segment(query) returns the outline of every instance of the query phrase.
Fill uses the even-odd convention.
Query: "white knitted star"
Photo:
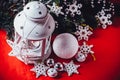
[[[84,26],[86,27],[81,26],[78,26],[77,31],[74,33],[78,36],[78,40],[82,40],[83,39],[88,41],[89,36],[93,34],[89,29],[89,26]]]
[[[68,63],[63,62],[63,63],[65,67],[66,72],[67,70],[68,76],[70,76],[74,73],[79,74],[79,72],[77,70],[78,67],[80,67],[80,65],[76,65],[72,62],[74,61],[72,61]]]
[[[46,71],[49,67],[45,66],[44,63],[34,63],[34,67],[29,71],[32,71],[36,73],[36,78],[37,78],[42,75],[47,76]]]
[[[20,50],[21,50],[17,44],[16,45],[16,41],[12,42],[14,41],[8,40],[7,41],[7,42],[12,49],[12,50],[9,54],[9,56],[18,56],[20,54]]]
[[[86,42],[85,43],[84,41],[82,46],[80,46],[80,52],[87,55],[89,53],[93,54],[94,52],[90,49],[94,46],[92,45],[87,45]]]

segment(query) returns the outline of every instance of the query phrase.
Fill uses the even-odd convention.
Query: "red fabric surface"
[[[94,48],[92,48],[95,53],[96,59],[96,61],[93,61],[92,57],[89,55],[86,61],[82,63],[75,62],[76,64],[80,64],[82,66],[78,69],[80,73],[81,74],[74,74],[70,77],[67,76],[67,73],[63,72],[60,72],[58,77],[57,78],[53,78],[41,76],[37,79],[35,78],[35,74],[36,73],[28,71],[34,66],[30,65],[25,65],[25,64],[14,57],[12,57],[8,56],[8,52],[9,53],[11,49],[6,42],[6,35],[5,31],[1,30],[0,31],[0,80],[66,80],[64,79],[69,80],[120,80],[120,18],[115,18],[114,21],[113,25],[108,27],[106,30],[100,29],[102,28],[96,29],[95,28],[94,33],[90,39],[87,43],[89,44],[93,44],[94,46]],[[65,62],[69,62],[71,60],[64,60],[57,57],[56,57],[53,52],[51,57],[54,57],[55,61]],[[79,43],[81,44],[80,41]]]

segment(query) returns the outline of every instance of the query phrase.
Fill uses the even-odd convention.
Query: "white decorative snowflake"
[[[100,20],[100,24],[101,24],[103,29],[106,29],[107,27],[107,25],[111,25],[112,23],[111,19],[110,21],[111,15],[112,14],[105,14],[105,12],[103,10],[97,14],[96,17]]]
[[[32,71],[36,73],[36,78],[37,78],[42,75],[47,76],[46,72],[49,67],[46,66],[42,63],[35,63],[34,66],[30,71]]]
[[[86,55],[86,57],[88,53],[89,53],[93,54],[94,52],[90,49],[94,46],[92,45],[87,45],[86,42],[85,43],[84,41],[82,46],[80,46],[80,52]]]
[[[89,35],[94,34],[89,30],[89,26],[84,26],[86,27],[80,26],[78,26],[77,31],[74,33],[78,36],[78,40],[82,40],[83,39],[88,41],[88,36],[91,36]]]
[[[61,11],[62,9],[62,7],[57,6],[55,2],[54,1],[52,6],[48,5],[47,6],[49,9],[50,7],[50,12],[52,12],[56,14],[58,17],[59,15],[60,14],[64,15],[65,14]]]
[[[79,72],[77,70],[78,67],[80,67],[80,65],[75,65],[73,62],[72,60],[70,63],[67,63],[63,62],[63,63],[65,67],[66,72],[67,70],[68,76],[70,76],[74,73],[79,74]]]
[[[14,41],[7,40],[7,42],[10,46],[12,49],[12,51],[8,54],[11,56],[17,56],[21,53],[18,52],[20,52],[20,48],[19,47],[16,43],[16,41],[12,42]]]
[[[78,4],[77,6],[77,2],[76,0],[73,4],[69,5],[68,6],[67,4],[68,8],[66,8],[66,11],[67,15],[70,11],[70,13],[74,18],[76,12],[77,15],[81,15],[81,11],[80,10],[78,10],[82,8],[82,4]]]

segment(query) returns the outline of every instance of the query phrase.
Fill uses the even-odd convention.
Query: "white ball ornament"
[[[49,59],[46,61],[46,65],[50,67],[54,65],[54,59]]]
[[[59,62],[57,62],[56,64],[55,62],[54,68],[58,71],[63,71],[63,64]]]
[[[59,35],[58,35],[55,39],[53,43],[53,49],[55,54],[59,57],[65,59],[69,59],[73,57],[73,55],[74,57],[78,50],[78,41],[77,40],[72,34],[68,33],[64,33]]]
[[[58,74],[57,70],[53,68],[49,68],[51,69],[48,69],[47,73],[49,77],[56,77]]]
[[[75,57],[78,62],[84,62],[86,59],[86,57],[83,53],[79,52],[78,53]]]

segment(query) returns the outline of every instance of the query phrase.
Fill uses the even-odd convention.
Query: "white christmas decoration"
[[[54,65],[55,61],[54,63],[54,59],[47,59],[46,64],[46,65],[50,67]]]
[[[55,28],[55,24],[54,20],[51,15],[47,12],[47,9],[44,4],[43,4],[38,1],[34,1],[29,3],[24,7],[24,10],[17,14],[14,20],[15,35],[14,40],[15,41],[11,41],[7,40],[8,44],[12,47],[12,50],[9,55],[11,56],[15,56],[20,60],[27,64],[32,63],[32,65],[35,61],[42,60],[42,61],[49,57],[49,56],[51,53],[50,40],[51,42],[51,36]]]
[[[75,57],[78,62],[84,62],[86,60],[86,56],[82,53],[81,52],[80,50]]]
[[[68,63],[63,62],[63,63],[65,67],[66,72],[67,70],[68,76],[70,76],[74,73],[79,74],[79,72],[77,70],[78,67],[80,67],[80,65],[77,65],[72,62],[74,61],[72,61]]]
[[[59,62],[57,62],[56,64],[55,62],[54,68],[58,71],[63,71],[63,64]]]
[[[91,0],[91,4],[92,8],[96,7],[94,5],[95,0]],[[105,0],[98,0],[97,3],[100,4],[102,2],[100,1],[104,2]]]
[[[88,53],[94,54],[94,52],[90,49],[94,46],[92,45],[87,45],[86,42],[85,43],[84,41],[82,46],[80,46],[80,52],[84,54],[85,54],[86,57]]]
[[[49,14],[47,15],[47,19],[43,22],[37,22],[39,23],[30,20],[27,18],[23,11],[21,11],[21,12],[17,14],[14,20],[14,26],[17,33],[22,37],[26,39],[36,40],[40,39],[39,40],[50,36],[54,30],[55,28],[55,23],[51,15]]]
[[[58,35],[55,39],[53,43],[53,49],[56,55],[61,58],[65,59],[69,59],[73,57],[73,55],[74,57],[78,50],[78,41],[77,40],[72,34],[68,33],[61,33],[63,34]]]
[[[114,13],[114,4],[110,2],[107,3],[106,0],[98,0],[97,2],[98,4],[102,4],[102,6],[103,4],[102,9],[107,12],[112,12],[113,15]],[[94,3],[95,1],[96,0],[91,0],[91,5],[93,9],[95,6],[94,4],[96,3]],[[109,4],[109,8],[108,5],[106,5],[106,3]]]
[[[112,23],[111,19],[110,21],[111,15],[112,14],[105,14],[105,13],[102,9],[101,12],[99,12],[96,16],[100,21],[101,24],[103,29],[106,29],[107,27],[107,25],[111,25]]]
[[[77,31],[74,33],[78,36],[78,40],[82,40],[83,39],[87,41],[88,41],[89,37],[89,36],[93,34],[90,30],[89,26],[84,26],[86,27],[80,26],[78,26]]]
[[[47,72],[48,76],[51,77],[56,77],[58,74],[57,70],[53,68],[49,68]]]
[[[46,0],[48,1],[44,4],[49,4],[52,0]],[[42,2],[42,0],[38,0],[41,2]]]
[[[109,8],[106,8],[106,5],[103,6],[102,9],[107,12],[112,12],[113,15],[114,13],[114,4],[112,3],[111,2]]]
[[[55,27],[58,28],[58,24],[59,25],[57,21],[55,21]]]
[[[29,71],[32,71],[36,73],[36,78],[37,78],[42,75],[45,76],[47,76],[46,72],[49,67],[46,66],[42,63],[35,63],[34,67]]]
[[[60,14],[64,15],[65,14],[61,11],[62,9],[62,7],[57,6],[55,2],[54,1],[52,6],[48,5],[47,5],[49,9],[50,7],[50,12],[52,12],[56,14],[58,17],[59,15]]]
[[[16,56],[20,54],[20,49],[18,45],[17,46],[15,41],[15,43],[9,40],[7,40],[7,42],[10,46],[12,49],[12,51],[8,54],[11,56]],[[13,53],[14,53],[14,54],[13,55]]]
[[[7,40],[7,42],[10,46],[12,49],[10,53],[9,52],[9,56],[14,56],[26,64],[34,64],[34,67],[29,71],[32,71],[36,73],[36,79],[40,76],[48,76],[53,78],[57,76],[59,72],[63,72],[63,71],[67,72],[68,76],[70,76],[75,73],[75,74],[79,74],[79,72],[77,69],[81,66],[74,63],[73,60],[67,63],[65,62],[55,62],[55,61],[51,55],[50,57],[51,51],[51,37],[56,25],[56,28],[60,27],[60,30],[64,29],[62,27],[66,27],[63,25],[61,25],[61,22],[66,24],[65,25],[67,26],[66,30],[66,32],[68,27],[70,28],[69,24],[70,24],[76,27],[76,32],[74,33],[77,37],[77,38],[73,35],[69,33],[64,33],[60,34],[54,39],[52,47],[55,54],[60,58],[65,59],[76,59],[76,61],[80,62],[84,62],[90,53],[95,61],[96,59],[94,55],[94,51],[92,51],[93,45],[89,45],[84,41],[88,41],[90,36],[93,34],[91,27],[88,25],[82,24],[85,22],[86,24],[86,18],[84,21],[84,14],[82,17],[82,14],[81,9],[89,5],[89,1],[87,0],[82,2],[87,2],[87,4],[85,3],[85,5],[80,3],[81,1],[74,0],[70,1],[65,0],[61,1],[58,1],[58,3],[54,2],[54,0],[46,0],[48,1],[42,0],[36,1],[32,1],[27,4],[25,0],[23,0],[23,10],[16,15],[14,21],[14,40]],[[91,0],[91,5],[93,9],[96,8],[96,4],[98,6],[102,6],[101,9],[100,13],[99,11],[95,17],[100,20],[99,21],[100,25],[102,25],[103,29],[106,29],[107,25],[111,25],[112,21],[110,20],[112,15],[107,13],[113,13],[110,11],[114,10],[114,5],[109,3],[107,3],[111,5],[105,5],[107,4],[106,0],[100,0],[94,1],[96,0]],[[78,44],[78,40],[79,41],[82,40],[83,44],[81,45]],[[54,13],[56,16],[52,16],[49,14]],[[55,20],[58,20],[54,21],[53,17],[55,17]],[[88,7],[84,9],[87,9],[91,7]],[[43,5],[42,1],[45,2]],[[56,19],[57,18],[63,18],[61,19]],[[83,11],[83,15],[85,11]]]
[[[104,7],[106,2],[105,0],[98,0],[97,3],[99,4],[103,3]],[[92,8],[96,7],[94,5],[95,0],[91,0],[91,4]]]
[[[82,4],[77,4],[77,1],[74,1],[74,3],[70,5],[71,4],[67,5],[69,7],[67,8],[66,9],[66,10],[67,15],[70,11],[71,16],[73,16],[74,18],[75,14],[80,15],[81,15],[81,13],[80,9],[82,8]]]
[[[29,20],[38,21],[43,21],[47,19],[48,18],[46,18],[48,14],[47,15],[47,10],[46,6],[42,3],[38,1],[32,1],[30,2],[26,5],[25,6],[23,11],[27,16],[27,18],[31,19]]]

